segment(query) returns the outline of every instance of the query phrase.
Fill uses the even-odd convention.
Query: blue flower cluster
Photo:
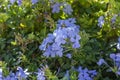
[[[114,61],[115,64],[113,65],[116,66],[117,69],[115,73],[118,75],[120,75],[120,53],[116,53],[118,54],[110,54],[110,58]]]
[[[52,7],[51,5],[52,11],[52,13],[59,13],[60,12],[60,8],[62,5],[63,9],[63,13],[64,11],[67,15],[68,13],[70,16],[73,11],[71,7],[71,5],[69,5],[69,4],[65,2],[61,3],[56,2]]]
[[[100,16],[98,19],[98,26],[101,28],[105,22],[104,17],[105,16]],[[114,14],[110,21],[111,21],[111,24],[114,24],[116,22],[116,18],[120,15],[118,14]]]
[[[104,22],[104,16],[100,16],[98,19],[98,26],[101,28],[103,26]]]
[[[96,70],[89,70],[86,68],[84,69],[80,66],[78,69],[79,75],[78,76],[78,80],[93,80],[93,79],[97,74]]]
[[[0,67],[0,80],[26,80],[27,78],[31,73],[26,71],[28,70],[26,68],[25,72],[20,66],[19,68],[18,66],[17,71],[16,73],[10,72],[10,74],[6,77],[5,78],[2,74],[2,69]],[[37,76],[37,80],[45,80],[45,75],[43,70],[39,69],[38,68],[38,72],[36,72]]]
[[[17,4],[20,6],[22,4],[22,0],[17,0]],[[10,3],[13,4],[14,4],[16,0],[10,0]]]
[[[28,70],[26,68],[25,72],[20,66],[19,68],[18,66],[17,71],[16,73],[10,72],[10,73],[7,77],[3,77],[1,73],[0,75],[2,79],[3,80],[16,80],[20,79],[18,80],[26,79],[30,73],[26,71]],[[1,70],[2,70],[2,69],[1,68]]]
[[[52,13],[59,13],[60,11],[60,7],[63,7],[63,12],[65,12],[67,14],[72,15],[70,14],[74,11],[73,10],[70,4],[69,4],[65,2],[61,3],[57,2],[55,2],[51,0],[50,2],[52,2],[52,4],[51,9],[52,7]],[[13,4],[17,1],[17,4],[20,6],[22,4],[22,0],[10,0],[10,3]],[[32,5],[33,4],[35,4],[39,1],[37,0],[31,0]]]
[[[44,52],[44,54],[43,55],[47,57],[51,56],[52,57],[58,56],[61,57],[63,56],[63,52],[64,48],[63,45],[66,44],[71,44],[72,42],[72,47],[75,48],[79,48],[80,46],[79,42],[80,38],[79,33],[79,26],[75,24],[76,22],[74,18],[70,18],[66,20],[58,20],[56,27],[57,25],[57,27],[55,31],[54,30],[53,34],[48,34],[47,38],[45,38],[40,46],[39,45],[40,50],[43,50]]]
[[[37,0],[31,0],[32,5],[33,4],[35,4],[39,1]],[[22,4],[22,0],[17,0],[18,5],[20,6]],[[17,1],[15,0],[10,0],[10,3],[13,4]]]
[[[120,75],[120,53],[114,54],[113,52],[111,55],[110,53],[110,58],[113,60],[114,64],[113,63],[114,66],[113,67],[108,64],[104,59],[101,59],[96,63],[100,66],[103,64],[107,65],[110,69],[110,71],[112,71],[118,75]]]

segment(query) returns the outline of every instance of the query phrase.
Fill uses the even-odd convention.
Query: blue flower
[[[120,53],[117,53],[116,56],[116,61],[120,62]]]
[[[53,34],[48,34],[47,38],[44,39],[42,43],[39,47],[40,50],[46,50],[47,45],[48,43],[52,43],[55,37],[54,38]]]
[[[22,0],[18,0],[17,2],[19,6],[22,4]]]
[[[72,47],[75,48],[79,48],[80,46],[79,42],[77,40],[75,43],[74,42]]]
[[[45,74],[43,70],[39,69],[38,68],[37,76],[37,80],[45,80]]]
[[[36,4],[38,1],[39,0],[31,0],[32,4]]]
[[[120,71],[117,71],[116,74],[120,75]]]
[[[114,60],[115,62],[116,56],[115,54],[114,54],[110,54],[110,58]]]
[[[116,21],[116,17],[119,15],[115,14],[112,18],[111,21],[113,25]]]
[[[120,37],[118,38],[117,49],[120,50]]]
[[[117,69],[117,71],[115,73],[118,75],[120,75],[120,53],[116,53],[118,54],[110,54],[110,58],[114,61],[114,65]],[[113,70],[113,72],[114,72],[114,71]]]
[[[52,13],[59,13],[61,4],[57,2],[52,6],[51,5],[52,11]]]
[[[52,11],[52,13],[59,13],[60,12],[60,8],[62,5],[63,9],[63,13],[64,12],[67,14],[71,15],[73,11],[73,10],[70,4],[69,4],[65,2],[61,3],[57,2],[55,4],[54,3],[52,7],[51,5]],[[50,1],[52,3],[55,1]]]
[[[18,78],[26,79],[29,74],[30,73],[26,72],[28,70],[24,71],[22,71],[24,70],[20,67],[17,68],[18,72],[17,70],[16,75]]]
[[[117,49],[120,50],[120,43],[117,43]]]
[[[67,55],[66,53],[66,57],[70,59],[72,58],[72,56],[69,52]]]
[[[78,75],[78,80],[93,80],[93,79],[97,74],[96,70],[89,70],[86,68],[84,69],[80,66],[78,69],[79,74]]]
[[[120,61],[120,53],[116,53],[118,54],[110,54],[110,58],[114,60],[112,61],[116,61],[114,62],[119,63]]]
[[[3,76],[2,75],[2,68],[0,68],[0,80],[2,80]]]
[[[14,4],[16,0],[10,0],[10,3],[13,4]]]
[[[56,51],[56,56],[62,57],[63,55],[63,48],[59,49],[61,50]]]
[[[98,26],[101,27],[103,26],[104,22],[104,17],[102,16],[101,15],[98,19]]]
[[[93,78],[96,74],[97,76],[97,74],[96,70],[89,70],[88,73],[92,75],[89,75]]]
[[[99,61],[97,63],[100,67],[102,64],[106,64],[105,60],[103,59],[99,59]]]
[[[53,52],[52,49],[52,48],[49,44],[48,46],[44,53],[42,54],[47,57],[48,57],[52,56],[50,57],[55,57],[55,53],[51,53]]]
[[[76,23],[75,18],[68,18],[70,19],[62,20],[58,20],[57,24],[57,28],[62,27],[73,27],[78,26],[74,23]]]
[[[11,72],[10,73],[7,77],[6,77],[2,80],[18,80],[15,74]]]
[[[120,36],[118,39],[118,42],[120,42]]]
[[[64,75],[66,80],[70,80],[70,77],[68,69],[65,74],[66,75]]]
[[[2,80],[23,80],[23,79],[26,79],[27,77],[30,73],[26,72],[27,70],[23,71],[23,69],[20,67],[17,68],[18,71],[16,73],[10,72],[10,74],[7,77],[3,77],[3,79]],[[1,80],[1,79],[0,80]]]
[[[65,40],[67,37],[66,33],[67,34],[65,29],[64,29],[58,28],[60,29],[56,29],[53,33],[53,34],[55,37],[55,42],[59,45],[67,43],[66,42]]]
[[[63,48],[61,46],[56,43],[53,43],[52,46],[52,51],[54,51],[57,56],[62,57],[63,53],[62,54]]]
[[[73,11],[71,7],[72,6],[66,3],[63,3],[64,9],[63,7],[63,11],[67,14],[71,15],[71,14]]]

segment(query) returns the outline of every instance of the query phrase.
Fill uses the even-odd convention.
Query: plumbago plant
[[[0,80],[119,80],[120,78],[120,30],[119,26],[120,26],[120,0],[0,0]]]

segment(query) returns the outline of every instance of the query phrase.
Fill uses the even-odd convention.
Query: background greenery
[[[114,80],[118,78],[119,79],[113,72],[106,72],[107,68],[104,66],[100,67],[96,64],[97,62],[100,58],[104,58],[106,60],[111,64],[113,63],[109,59],[109,54],[112,53],[119,53],[119,50],[116,48],[117,40],[120,35],[120,19],[119,15],[116,19],[116,23],[112,25],[111,23],[111,19],[114,15],[115,14],[119,14],[120,8],[120,1],[118,0],[57,0],[55,1],[61,2],[65,1],[72,5],[73,10],[72,15],[67,15],[63,13],[65,12],[60,11],[60,13],[52,13],[51,6],[52,4],[48,1],[50,0],[39,0],[39,2],[33,5],[30,1],[31,0],[24,0],[21,6],[19,6],[15,2],[12,6],[8,0],[0,0],[0,65],[4,71],[4,75],[7,76],[8,75],[10,70],[15,71],[17,66],[21,66],[23,68],[27,68],[31,72],[35,72],[38,68],[43,67],[40,65],[48,65],[49,68],[46,73],[48,80],[54,80],[58,78],[61,79],[64,75],[66,70],[70,70],[71,78],[71,80],[76,80],[77,78],[78,73],[74,71],[71,67],[73,66],[77,68],[80,65],[89,69],[95,69],[99,72],[97,76],[96,75],[95,80]],[[81,38],[80,42],[81,46],[79,49],[69,51],[72,52],[72,59],[70,59],[65,56],[61,57],[49,58],[42,56],[43,52],[39,50],[39,46],[47,35],[48,33],[53,32],[56,26],[56,21],[59,19],[65,19],[72,17],[76,18],[77,24],[78,25],[80,25],[80,34]],[[97,25],[98,23],[98,19],[101,15],[105,17],[105,22],[102,28],[101,28]],[[32,80],[36,78],[33,76],[29,76],[31,80]],[[56,72],[59,68],[61,69],[59,73]]]

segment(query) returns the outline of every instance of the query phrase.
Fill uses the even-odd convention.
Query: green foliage
[[[66,70],[70,70],[70,76],[71,80],[77,80],[78,73],[70,68],[73,66],[77,67],[80,65],[84,66],[82,67],[87,67],[90,69],[94,69],[98,70],[99,74],[95,78],[94,80],[115,80],[116,76],[111,78],[111,74],[105,75],[109,72],[105,72],[106,68],[102,67],[100,70],[96,62],[101,58],[106,58],[107,61],[110,53],[115,53],[120,51],[116,49],[117,38],[120,36],[120,16],[118,16],[117,16],[115,24],[111,24],[111,18],[115,15],[113,14],[118,14],[120,15],[119,10],[120,12],[120,1],[118,0],[54,0],[60,2],[61,2],[65,1],[71,5],[73,9],[72,15],[68,15],[63,12],[62,11],[62,7],[60,13],[57,13],[53,14],[52,12],[51,5],[53,4],[48,1],[50,0],[41,0],[36,4],[31,4],[30,0],[24,0],[22,5],[18,7],[17,3],[10,5],[9,1],[5,0],[0,0],[0,5],[1,3],[0,10],[0,66],[3,70],[4,75],[6,76],[9,74],[9,70],[5,69],[8,67],[12,70],[14,71],[18,65],[28,69],[33,72],[37,70],[37,68],[41,68],[41,64],[50,66],[48,67],[50,68],[45,68],[45,75],[47,78],[47,80],[67,80],[67,79],[64,75]],[[56,26],[56,21],[59,19],[65,19],[70,18],[72,17],[76,18],[77,24],[80,25],[80,34],[81,38],[80,43],[81,47],[78,49],[72,49],[70,46],[68,49],[64,54],[67,54],[67,52],[72,53],[72,59],[68,59],[65,55],[63,57],[59,58],[58,57],[52,58],[47,58],[43,56],[43,52],[39,50],[39,46],[47,35],[48,33],[52,33],[55,30]],[[105,22],[102,28],[98,27],[98,20],[99,16],[104,16],[105,20]],[[36,79],[36,77],[32,76],[29,77],[34,80]],[[57,71],[60,67],[60,71],[58,73]]]

